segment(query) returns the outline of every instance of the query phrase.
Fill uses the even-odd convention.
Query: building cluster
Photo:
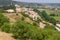
[[[33,11],[33,9],[24,7],[19,7],[21,6],[16,4],[15,6],[16,8],[16,13],[26,12],[24,13],[33,19],[33,20],[37,21],[39,17],[39,20],[41,18],[38,14],[38,13]],[[13,9],[9,9],[5,11],[8,11],[6,12],[12,13],[15,11]],[[46,24],[40,23],[39,22],[39,26],[44,27],[45,25]]]
[[[34,20],[38,20],[36,19],[41,18],[38,14],[39,13],[34,12],[33,9],[24,7],[19,7],[21,6],[16,4],[15,6],[16,8],[16,13],[26,12],[24,13],[30,16],[28,17],[30,17]],[[9,9],[5,11],[12,13],[15,11],[12,9]]]

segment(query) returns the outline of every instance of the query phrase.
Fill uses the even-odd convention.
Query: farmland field
[[[45,9],[44,12],[45,10],[47,14],[51,17],[58,21],[60,21],[60,10],[55,10]],[[56,16],[50,16],[50,14],[54,14]],[[40,10],[40,12],[42,11],[44,10]]]
[[[58,21],[60,21],[60,16],[54,16],[56,17],[52,17],[54,18]]]
[[[55,14],[55,16],[50,16],[52,17],[58,21],[60,21],[60,10],[55,11],[57,10],[44,10],[46,11],[48,15],[53,14]]]

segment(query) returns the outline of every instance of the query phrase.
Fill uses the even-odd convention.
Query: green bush
[[[0,29],[5,32],[9,32],[10,28],[10,26],[8,18],[6,18],[1,12],[0,15]]]
[[[8,23],[4,23],[4,25],[2,25],[0,29],[5,32],[9,33],[10,31],[10,24]]]
[[[1,27],[4,23],[8,23],[9,22],[8,18],[6,18],[1,12],[0,15],[0,25]]]

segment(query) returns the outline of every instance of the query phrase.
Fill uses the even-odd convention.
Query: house
[[[57,22],[56,25],[56,27],[55,27],[57,31],[59,31],[60,33],[60,22]]]
[[[18,13],[23,11],[23,9],[19,6],[21,5],[15,4],[17,14]]]
[[[20,8],[20,5],[16,4],[15,5],[16,8]]]
[[[56,27],[55,27],[58,32],[60,32],[60,28]]]
[[[47,25],[41,22],[39,23],[39,27],[43,29],[43,28]]]
[[[12,9],[5,10],[9,13],[13,13],[15,11],[13,9]]]
[[[22,8],[16,8],[16,12],[19,13],[19,12],[23,12]]]
[[[56,26],[60,27],[60,22],[58,22],[57,21]]]
[[[29,8],[23,7],[23,12],[29,11]]]

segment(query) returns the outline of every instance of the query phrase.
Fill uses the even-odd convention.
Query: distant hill
[[[7,5],[11,4],[12,0],[0,0],[0,5]]]
[[[37,3],[31,3],[23,2],[13,1],[14,4],[19,4],[19,5],[28,7],[29,5],[29,7],[32,6],[32,7],[41,6],[41,4]]]
[[[30,3],[24,2],[12,1],[16,4],[19,4],[25,6],[38,6],[45,5],[56,6],[60,6],[60,3]]]
[[[22,2],[9,0],[0,0],[0,5],[8,5],[12,3],[13,1],[14,4],[18,4],[22,6],[29,7],[37,7],[42,5],[46,5],[55,6],[60,6],[60,3],[32,3]]]
[[[0,5],[6,5],[11,4],[12,1],[13,3],[23,5],[34,6],[46,5],[52,5],[50,6],[55,5],[56,5],[60,6],[60,3],[34,3],[22,2],[9,0],[0,0]]]

